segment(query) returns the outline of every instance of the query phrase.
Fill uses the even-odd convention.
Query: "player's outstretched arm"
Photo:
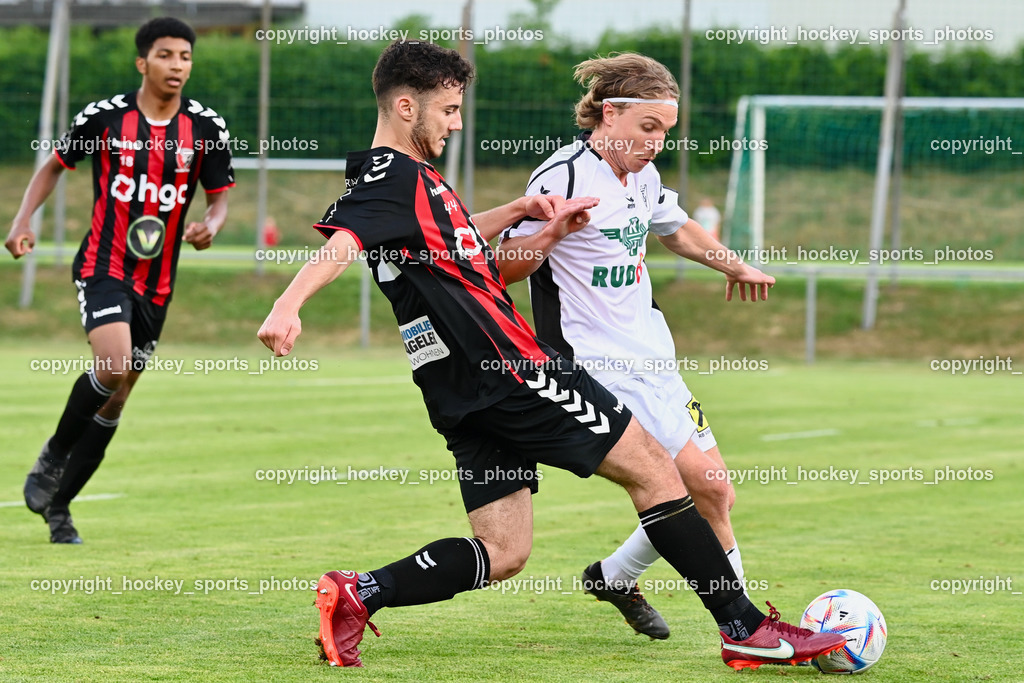
[[[210,247],[214,238],[226,221],[228,206],[228,189],[206,194],[207,209],[201,222],[192,222],[187,225],[182,238],[197,250],[202,250]]]
[[[775,284],[775,278],[745,263],[739,255],[726,247],[694,220],[690,219],[673,234],[666,236],[659,236],[659,240],[670,250],[683,257],[722,272],[727,278],[726,300],[731,302],[734,289],[738,284],[740,300],[747,301],[748,292],[751,301],[766,300],[768,296],[768,289]]]
[[[526,278],[534,272],[563,238],[585,227],[590,221],[589,209],[597,206],[600,201],[597,197],[578,197],[564,201],[555,213],[554,217],[538,232],[532,235],[511,238],[503,241],[497,250],[497,263],[502,276],[508,284]]]
[[[564,201],[561,195],[532,195],[521,197],[509,203],[484,212],[473,215],[472,219],[482,237],[488,242],[499,234],[504,229],[524,218],[531,217],[540,220],[551,220]]]
[[[350,233],[338,230],[320,250],[296,275],[291,283],[276,301],[270,313],[257,333],[258,338],[278,356],[285,356],[291,351],[301,331],[301,324],[298,313],[301,308],[315,293],[338,277],[359,256],[359,245]]]
[[[31,217],[51,193],[64,169],[55,155],[51,155],[33,176],[27,187],[17,214],[12,223],[5,245],[9,252],[17,259],[26,254],[31,252],[35,244],[35,236],[31,230]]]

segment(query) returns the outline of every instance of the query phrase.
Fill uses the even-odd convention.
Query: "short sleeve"
[[[235,185],[231,151],[231,138],[224,119],[211,110],[205,109],[203,114],[198,120],[203,122],[202,136],[203,135],[204,154],[200,170],[199,179],[205,191],[211,193],[225,190]]]
[[[72,119],[72,124],[55,146],[54,152],[63,166],[69,169],[74,170],[79,162],[94,152],[100,150],[104,142],[106,130],[101,114],[102,110],[98,108],[95,101],[88,105]]]
[[[390,242],[406,240],[414,235],[419,223],[416,217],[415,195],[419,178],[418,168],[413,160],[388,152],[368,157],[363,164],[354,182],[345,193],[328,208],[323,217],[314,227],[329,239],[337,230],[344,230],[355,236],[362,250],[370,250]]]
[[[679,197],[676,191],[661,184],[659,198],[653,210],[650,231],[659,236],[665,236],[672,235],[689,220],[689,216],[679,205]]]

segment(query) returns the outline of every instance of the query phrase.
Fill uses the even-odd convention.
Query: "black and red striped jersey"
[[[315,226],[327,238],[339,229],[349,232],[359,244],[379,288],[391,302],[416,382],[423,394],[432,422],[437,427],[453,426],[468,413],[495,404],[526,379],[534,377],[537,367],[555,356],[555,352],[539,340],[515,308],[496,265],[494,252],[481,236],[461,200],[434,167],[386,146],[348,155],[345,192]]]
[[[225,122],[216,112],[194,100],[182,97],[179,111],[168,121],[150,121],[137,106],[135,91],[88,104],[76,117],[54,150],[59,162],[72,171],[84,157],[92,155],[94,196],[91,224],[72,266],[76,281],[96,276],[113,278],[128,283],[134,291],[158,305],[166,305],[171,297],[187,211],[200,181],[207,193],[224,191],[234,185],[229,136]]]

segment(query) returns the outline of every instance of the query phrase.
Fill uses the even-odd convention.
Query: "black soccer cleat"
[[[658,611],[651,606],[640,592],[636,583],[624,590],[616,590],[605,586],[599,562],[591,565],[583,571],[582,576],[584,591],[601,601],[608,601],[617,608],[624,617],[627,624],[635,630],[637,634],[644,634],[653,639],[667,639],[670,634],[669,627]]]
[[[43,514],[46,519],[50,529],[51,534],[50,539],[51,543],[60,544],[82,544],[83,540],[79,535],[73,524],[68,507],[57,509],[48,507]]]
[[[60,482],[67,463],[67,456],[60,458],[53,457],[50,452],[48,440],[44,445],[37,460],[27,476],[23,490],[26,505],[33,512],[46,516],[45,512],[59,488]]]

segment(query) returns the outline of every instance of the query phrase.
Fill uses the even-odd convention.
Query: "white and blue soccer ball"
[[[847,643],[843,649],[812,659],[812,665],[824,673],[845,674],[859,673],[871,668],[880,658],[887,643],[887,629],[884,617],[874,602],[859,592],[842,589],[825,592],[813,600],[805,610],[801,620],[801,627],[814,631],[840,634],[846,637]]]

